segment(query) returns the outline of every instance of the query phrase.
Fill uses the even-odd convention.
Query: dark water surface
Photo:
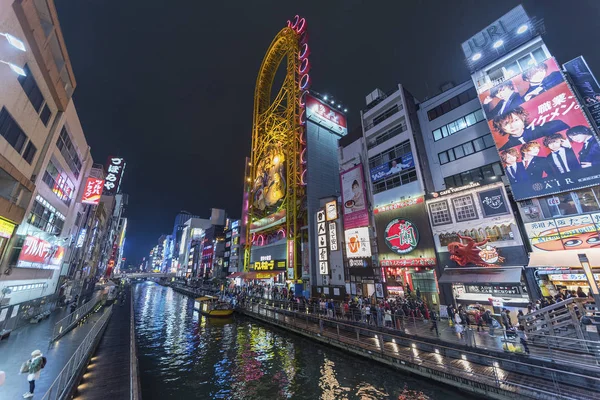
[[[404,388],[423,391],[430,399],[441,400],[463,399],[467,397],[456,390],[400,373],[376,363],[328,348],[306,339],[240,316],[228,320],[208,319],[194,311],[192,299],[151,282],[135,284],[134,300],[142,389],[142,396],[145,400],[154,399],[318,399],[326,400],[351,399],[398,399]]]

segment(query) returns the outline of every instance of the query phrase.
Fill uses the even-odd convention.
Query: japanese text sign
[[[88,177],[86,181],[81,201],[84,204],[91,204],[95,205],[99,203],[103,190],[104,184],[104,180],[90,177]]]
[[[107,165],[107,174],[105,178],[104,187],[104,194],[109,195],[114,195],[119,189],[121,181],[126,164],[123,158],[117,157],[109,157]]]

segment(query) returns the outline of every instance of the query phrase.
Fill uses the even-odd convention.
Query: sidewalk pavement
[[[23,399],[22,395],[28,391],[29,387],[26,374],[19,374],[20,365],[30,358],[32,352],[37,349],[41,350],[47,360],[47,365],[41,372],[40,379],[36,381],[35,394],[34,398],[41,399],[92,327],[96,320],[101,316],[100,312],[90,315],[85,323],[76,327],[50,346],[49,343],[55,323],[68,315],[66,308],[54,312],[46,319],[36,324],[30,324],[13,331],[8,339],[0,342],[0,369],[6,373],[6,380],[3,386],[0,386],[0,400],[12,400]]]

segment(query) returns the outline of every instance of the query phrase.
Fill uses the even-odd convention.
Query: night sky
[[[293,2],[254,0],[205,1],[177,0],[54,0],[77,81],[74,99],[95,162],[104,164],[109,155],[121,155],[129,162],[121,188],[131,196],[126,215],[129,219],[125,255],[131,261],[139,261],[156,243],[161,233],[171,233],[175,215],[182,209],[208,218],[210,208],[225,208],[231,217],[240,218],[245,157],[250,153],[254,86],[261,62],[272,39],[296,13],[304,17],[308,22],[312,88],[342,101],[348,110],[350,128],[360,125],[359,111],[365,104],[365,96],[377,87],[387,92],[400,82],[419,99],[436,94],[441,83],[449,81],[460,83],[469,79],[460,47],[462,42],[521,2],[512,0],[494,1],[397,1],[350,0]],[[546,33],[544,40],[560,64],[583,54],[591,69],[600,75],[600,54],[597,49],[600,0],[575,1],[536,0],[522,2],[529,15],[545,19]]]

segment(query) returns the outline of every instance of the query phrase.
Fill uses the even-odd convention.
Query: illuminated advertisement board
[[[600,158],[592,156],[600,153],[600,148],[593,132],[573,92],[564,79],[555,60],[550,58],[544,62],[533,65],[522,73],[481,94],[480,99],[513,192],[514,198],[520,200],[552,194],[600,184]]]
[[[263,154],[263,157],[259,159],[256,169],[256,173],[252,182],[251,194],[253,197],[253,204],[255,215],[259,214],[268,215],[275,212],[282,205],[286,192],[286,171],[285,164],[286,160],[283,145],[282,143],[268,145]]]
[[[16,226],[16,224],[0,218],[0,237],[4,238],[9,239],[11,238],[13,233]]]
[[[32,236],[27,236],[24,241],[17,263],[17,267],[28,268],[51,269],[59,269],[65,254],[65,250],[64,247],[55,245],[36,237]]]
[[[437,263],[432,235],[423,196],[408,200],[394,203],[374,209],[380,262],[380,266],[433,266]]]
[[[105,178],[104,187],[104,195],[113,195],[117,193],[119,189],[126,163],[123,158],[117,157],[109,157],[106,168],[107,173]]]
[[[103,192],[104,180],[90,177],[88,177],[86,181],[84,189],[81,200],[82,204],[90,204],[95,205],[99,204],[102,193]]]
[[[371,251],[369,231],[368,227],[359,227],[361,228],[356,228],[345,230],[345,235],[346,257],[349,258],[368,258],[372,255]]]
[[[354,167],[341,173],[341,181],[343,209],[343,220],[345,229],[350,229],[369,225],[369,214],[367,206],[367,202],[364,184],[364,178],[362,164],[359,164]]]
[[[347,133],[347,123],[345,115],[336,110],[331,106],[312,96],[308,95],[306,98],[306,106],[307,118],[331,130],[335,133],[341,136],[345,136]]]
[[[437,192],[426,202],[438,257],[441,266],[456,267],[462,267],[519,266],[527,264],[528,260],[510,204],[502,181],[487,185],[467,185],[454,191],[447,191],[445,196]]]
[[[415,167],[414,162],[412,151],[404,155],[384,164],[375,167],[370,169],[370,173],[372,182],[376,182],[380,180],[400,173],[401,172]]]
[[[582,55],[562,65],[571,79],[575,88],[583,100],[583,102],[597,127],[600,127],[600,85],[586,63]]]
[[[525,230],[532,246],[533,251],[539,252],[563,250],[578,250],[596,248],[600,243],[600,213],[590,213],[592,214],[576,215],[568,217],[548,219],[534,222],[525,223]]]

